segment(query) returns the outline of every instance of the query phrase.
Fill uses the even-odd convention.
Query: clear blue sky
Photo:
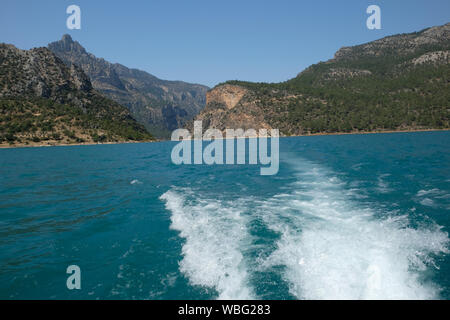
[[[38,1],[2,0],[0,6],[0,42],[11,43],[22,49],[45,45],[60,38],[65,33],[69,33],[90,52],[109,61],[144,70],[164,79],[189,81],[213,86],[220,82],[235,79],[253,81],[278,82],[291,78],[311,64],[327,60],[341,47],[368,42],[387,35],[417,31],[427,27],[444,24],[450,21],[450,0],[389,0],[385,1],[347,0],[307,0],[275,0],[271,1],[257,0],[224,1],[210,0],[131,0],[127,1],[81,0],[42,0]],[[80,5],[82,13],[82,30],[68,30],[66,26],[66,7],[71,4]],[[382,20],[382,30],[367,30],[366,25],[366,9],[371,3],[381,6]]]

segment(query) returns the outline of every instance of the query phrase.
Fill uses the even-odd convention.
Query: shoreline
[[[152,143],[172,141],[169,139],[165,140],[160,140],[138,141],[107,142],[103,143],[85,143],[63,144],[38,144],[40,143],[24,144],[11,145],[7,144],[0,144],[0,149],[30,148],[49,147],[57,147],[80,146],[105,145],[126,144]],[[421,129],[397,130],[375,131],[351,132],[322,133],[318,133],[298,135],[293,135],[279,136],[279,138],[302,137],[324,136],[355,135],[377,134],[400,133],[428,132],[446,131],[450,131],[450,127],[446,129]],[[257,137],[250,137],[253,138],[259,138]],[[196,140],[194,139],[187,139],[190,140]],[[227,139],[225,136],[223,139]]]
[[[148,141],[125,141],[115,142],[93,143],[95,142],[80,143],[66,144],[68,143],[56,144],[40,144],[38,143],[22,144],[11,145],[7,144],[0,144],[0,149],[5,149],[28,148],[37,148],[56,147],[60,147],[81,146],[104,145],[127,144],[148,143],[161,142],[161,140],[150,140]]]
[[[396,130],[370,131],[348,132],[326,133],[316,133],[310,134],[298,135],[282,136],[285,137],[299,137],[318,136],[339,135],[355,135],[376,134],[401,133],[427,132],[444,131],[450,131],[450,127],[445,129],[416,129]]]

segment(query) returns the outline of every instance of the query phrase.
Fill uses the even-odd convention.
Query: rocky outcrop
[[[241,87],[237,86],[228,85],[224,85],[214,90],[209,91],[206,95],[206,103],[209,105],[223,105],[227,109],[231,109],[235,107],[240,101],[243,97],[246,94],[247,90]]]
[[[270,113],[262,112],[259,105],[259,101],[255,100],[255,96],[253,92],[240,86],[224,84],[214,88],[207,93],[207,106],[196,118],[196,120],[202,120],[204,128],[215,128],[220,130],[231,129],[269,129],[273,128],[266,122],[266,117],[270,117]],[[192,122],[190,122],[188,127],[192,128]]]
[[[428,63],[437,64],[448,64],[450,61],[450,50],[445,50],[447,51],[437,51],[424,54],[419,57],[412,60],[413,65],[419,65]]]
[[[347,79],[360,77],[369,76],[373,73],[372,72],[368,70],[355,69],[349,68],[331,68],[327,74],[326,72],[323,76],[324,81],[325,80],[329,80],[331,81],[341,79]]]
[[[87,92],[93,89],[88,77],[76,66],[67,68],[61,60],[59,59],[46,48],[36,48],[28,51],[18,49],[12,45],[0,44],[0,66],[5,73],[3,75],[4,86],[0,88],[0,97],[24,95],[29,94],[46,98],[52,97],[62,99],[58,102],[64,102],[62,92],[70,90],[78,90]]]

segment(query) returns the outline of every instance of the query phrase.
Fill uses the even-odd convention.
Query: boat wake
[[[188,277],[191,284],[215,289],[218,293],[218,299],[246,299],[257,298],[250,275],[255,271],[255,258],[248,255],[255,237],[264,238],[264,234],[252,234],[248,231],[255,220],[263,221],[267,227],[279,236],[273,240],[276,249],[269,256],[258,262],[257,268],[272,272],[282,272],[281,276],[289,285],[289,293],[300,299],[439,299],[439,288],[429,279],[430,271],[437,267],[434,261],[436,256],[448,253],[449,237],[438,225],[432,224],[412,228],[407,215],[390,214],[361,204],[352,197],[345,184],[324,168],[304,160],[298,160],[291,164],[297,180],[284,187],[283,192],[268,199],[240,196],[234,202],[202,197],[202,193],[188,188],[182,189],[174,188],[161,196],[171,214],[171,228],[178,231],[185,242],[182,248],[183,259],[180,264],[180,271]]]
[[[248,283],[248,275],[242,251],[248,244],[247,219],[241,214],[243,206],[238,201],[234,203],[224,203],[218,200],[196,198],[193,192],[188,189],[180,191],[169,191],[160,197],[166,201],[166,208],[171,211],[171,228],[180,232],[180,236],[186,240],[182,249],[183,259],[180,264],[180,271],[189,277],[191,284],[214,288],[219,292],[219,299],[252,299],[253,295]]]

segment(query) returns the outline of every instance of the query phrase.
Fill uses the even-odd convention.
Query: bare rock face
[[[67,68],[62,61],[46,48],[37,48],[29,50],[21,50],[11,45],[0,44],[0,51],[1,67],[5,73],[4,77],[5,85],[0,90],[0,97],[9,96],[15,96],[31,94],[40,97],[48,98],[55,97],[61,98],[61,93],[70,90],[79,90],[87,92],[92,91],[92,86],[87,76],[77,67]]]
[[[247,90],[241,87],[237,86],[228,85],[224,85],[214,90],[209,91],[206,95],[206,103],[211,104],[216,103],[214,104],[224,105],[227,109],[231,109],[235,107],[243,97],[246,94]]]
[[[270,129],[272,128],[266,121],[257,104],[254,100],[254,97],[249,90],[239,86],[225,84],[212,89],[207,94],[207,106],[196,118],[196,120],[202,120],[204,128],[214,128],[223,131],[226,129],[253,129],[257,130],[262,129]],[[187,127],[192,128],[192,121]]]

